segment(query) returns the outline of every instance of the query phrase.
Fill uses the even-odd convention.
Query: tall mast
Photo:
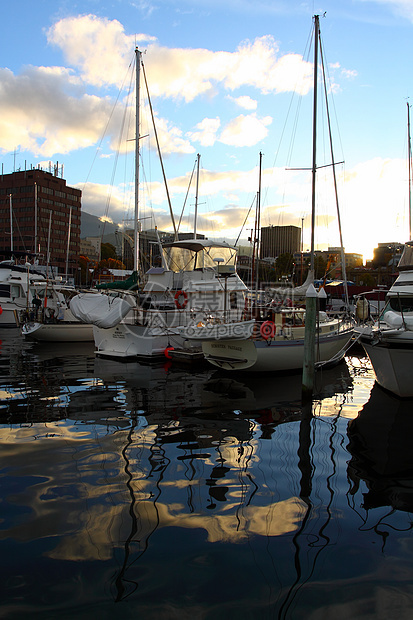
[[[194,226],[194,239],[198,238],[197,237],[197,228],[198,206],[198,201],[199,179],[199,174],[200,158],[200,154],[197,154],[197,167],[196,186],[195,205]]]
[[[134,263],[133,267],[134,271],[138,271],[139,259],[139,224],[138,220],[139,214],[139,167],[140,145],[140,77],[141,57],[141,53],[138,48],[135,49],[136,61],[136,102],[135,100],[136,107],[135,130],[135,212],[134,217],[135,221],[134,228]]]
[[[10,221],[10,239],[11,237],[10,246],[11,254],[12,254],[14,250],[13,243],[13,218],[12,199],[12,195],[10,192],[9,199]]]
[[[259,271],[260,237],[260,220],[261,198],[261,187],[262,165],[262,151],[259,154],[259,180],[257,198],[257,225],[256,248],[256,290],[259,291]]]
[[[66,260],[66,272],[65,277],[67,283],[68,277],[68,273],[69,253],[70,248],[71,228],[72,208],[70,206],[69,215],[68,235],[67,239]]]
[[[314,19],[314,76],[313,111],[313,148],[312,171],[312,203],[311,226],[311,243],[310,270],[314,272],[314,251],[315,229],[316,180],[316,146],[317,124],[317,93],[318,71],[318,53],[319,31],[319,16],[315,14]]]
[[[36,262],[36,256],[38,252],[37,246],[38,240],[38,206],[37,187],[37,183],[35,183],[34,186],[35,212],[34,210],[34,229],[35,227],[34,234],[34,252],[35,256],[34,259]]]
[[[411,145],[410,122],[410,106],[408,102],[407,103],[408,125],[408,160],[409,190],[408,202],[409,206],[409,240],[411,240],[411,188],[412,166],[412,156]]]
[[[315,337],[317,321],[317,292],[311,283],[306,292],[306,309],[304,343],[303,371],[302,380],[302,398],[303,404],[311,401],[314,385],[315,361]],[[312,173],[312,203],[311,226],[311,250],[310,271],[314,276],[314,245],[315,223],[315,196],[316,174],[316,153],[317,89],[318,56],[319,28],[319,15],[314,15],[314,84],[313,107],[313,150]]]

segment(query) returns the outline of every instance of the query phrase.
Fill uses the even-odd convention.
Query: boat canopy
[[[125,280],[116,280],[111,282],[101,283],[96,286],[97,289],[108,290],[130,290],[132,291],[138,289],[139,285],[139,275],[137,271],[135,271]]]
[[[410,241],[405,244],[404,248],[403,253],[399,262],[398,266],[399,270],[413,270],[413,241]]]
[[[223,242],[217,242],[201,239],[192,239],[163,244],[163,252],[167,268],[174,272],[188,271],[192,271],[196,269],[215,268],[222,266],[235,268],[236,256],[236,249]]]

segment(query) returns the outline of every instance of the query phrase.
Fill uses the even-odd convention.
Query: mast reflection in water
[[[396,610],[402,618],[413,610],[411,589],[412,565],[409,491],[413,482],[407,444],[411,421],[407,412],[391,414],[401,401],[383,399],[366,359],[355,355],[336,368],[318,374],[317,396],[308,411],[301,408],[301,376],[230,376],[208,369],[188,370],[168,365],[153,367],[94,358],[93,343],[62,348],[23,342],[16,331],[1,332],[1,421],[1,613],[3,618],[20,618],[24,614],[52,617],[100,617],[193,618],[280,618],[344,616],[365,618]]]

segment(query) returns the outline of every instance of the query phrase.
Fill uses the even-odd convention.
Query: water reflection
[[[317,396],[310,410],[301,409],[301,375],[269,377],[228,376],[211,369],[191,371],[167,365],[153,367],[94,358],[93,349],[66,349],[64,357],[55,348],[6,342],[1,354],[0,453],[3,493],[0,539],[2,551],[11,559],[1,570],[0,586],[5,613],[18,618],[23,612],[84,617],[92,609],[106,617],[144,612],[147,618],[196,617],[296,617],[333,605],[334,593],[331,583],[346,579],[340,590],[352,600],[351,588],[361,575],[353,560],[359,546],[353,531],[357,511],[348,509],[348,487],[345,444],[348,415],[353,416],[360,376],[350,362],[318,375]],[[377,557],[364,558],[364,570],[373,570]],[[116,606],[128,602],[128,608]]]
[[[413,399],[399,399],[375,385],[372,390],[369,401],[365,404],[358,417],[349,424],[348,431],[349,442],[348,449],[352,456],[349,466],[349,475],[358,489],[361,480],[366,482],[368,490],[364,495],[363,507],[367,510],[383,506],[389,506],[398,510],[413,512],[413,451],[411,445],[411,439],[413,435]]]

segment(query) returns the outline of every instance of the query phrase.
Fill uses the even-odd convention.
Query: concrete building
[[[301,243],[301,228],[294,226],[270,226],[261,228],[260,258],[276,258],[282,254],[287,253],[293,254],[300,251]]]
[[[99,262],[101,255],[101,237],[87,237],[80,240],[80,255],[85,256],[94,261]]]
[[[9,258],[11,250],[17,254],[34,253],[40,264],[46,264],[48,249],[50,257],[49,264],[59,268],[59,274],[65,274],[67,258],[68,260],[68,273],[72,275],[76,273],[80,247],[81,203],[81,191],[66,185],[66,181],[58,176],[59,168],[55,165],[54,172],[41,170],[37,168],[0,175],[0,256]]]

